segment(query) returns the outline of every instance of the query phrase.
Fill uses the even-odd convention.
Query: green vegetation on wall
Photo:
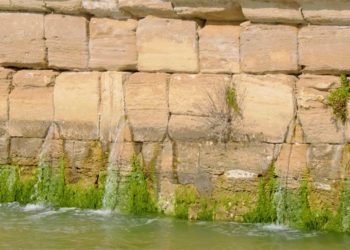
[[[226,92],[226,102],[229,107],[237,114],[240,114],[241,112],[240,108],[238,103],[237,96],[235,88],[231,87],[227,87]]]

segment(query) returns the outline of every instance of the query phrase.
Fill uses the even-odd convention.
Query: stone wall
[[[44,153],[53,163],[64,155],[68,161],[67,175],[71,182],[83,181],[94,183],[100,171],[106,170],[109,149],[117,143],[123,145],[119,156],[125,161],[121,172],[128,173],[128,161],[133,153],[142,153],[145,165],[155,162],[159,180],[159,194],[166,210],[178,184],[194,185],[200,193],[213,195],[228,192],[255,192],[257,179],[275,161],[276,174],[294,188],[307,167],[317,195],[323,195],[324,201],[333,204],[331,193],[339,188],[339,180],[348,174],[350,131],[348,123],[343,124],[334,120],[332,110],[325,102],[327,95],[339,85],[338,74],[350,72],[350,3],[346,0],[169,0],[22,0],[0,0],[0,138],[0,164],[20,165],[28,174]],[[226,103],[228,88],[236,89],[239,112],[234,112]]]

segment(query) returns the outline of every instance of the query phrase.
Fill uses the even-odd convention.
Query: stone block
[[[9,137],[0,137],[0,165],[8,164],[9,162],[9,149],[10,143]]]
[[[125,21],[121,21],[104,18],[93,18],[90,22],[90,40],[89,47],[90,51],[89,68],[101,70],[136,70],[137,64],[136,32],[137,21],[130,19]]]
[[[59,73],[52,70],[20,70],[22,71],[17,71],[13,76],[13,82],[12,82],[15,87],[46,87],[53,86],[55,81],[55,79]]]
[[[15,88],[11,93],[9,99],[10,106],[9,119],[9,133],[11,136],[33,138],[44,138],[53,119],[53,88]]]
[[[158,18],[154,17],[147,17],[139,21],[137,32],[137,44],[139,56],[138,57],[138,69],[141,71],[153,71],[176,72],[198,72],[199,68],[198,61],[198,52],[197,35],[196,31],[197,25],[195,21],[190,21]]]
[[[346,26],[305,26],[300,29],[299,34],[299,63],[303,68],[304,72],[324,74],[337,74],[341,72],[350,72],[350,48],[348,45],[350,38],[350,27]]]
[[[85,11],[97,17],[107,17],[117,19],[125,19],[130,17],[130,15],[120,9],[119,6],[118,1],[114,0],[98,0],[100,1],[92,0],[82,0],[83,7]]]
[[[234,0],[218,0],[214,1],[210,0],[170,0],[174,6],[175,11],[179,16],[187,18],[196,18],[208,20],[221,21],[241,21],[245,20],[243,13],[238,1]]]
[[[31,166],[38,165],[39,160],[39,156],[43,142],[44,140],[40,138],[11,138],[10,154],[11,162],[14,165],[27,166]]]
[[[282,75],[262,75],[264,76],[242,74],[233,76],[233,82],[236,86],[237,96],[237,101],[241,110],[241,119],[234,119],[232,125],[233,136],[234,140],[255,140],[263,142],[281,143],[285,141],[289,127],[293,120],[295,114],[294,95],[294,87],[296,79],[294,76]]]
[[[3,10],[7,10],[11,8],[11,4],[10,0],[0,0],[0,9]]]
[[[46,66],[46,58],[43,23],[44,23],[44,16],[40,14],[18,13],[0,13],[0,21],[1,25],[0,30],[0,65],[6,66],[25,67],[32,67],[37,68]]]
[[[270,23],[288,23],[297,24],[305,22],[303,18],[301,10],[297,0],[263,0],[241,0],[240,2],[242,7],[243,15],[249,20],[256,23],[263,23],[261,22]]]
[[[264,73],[273,72],[294,73],[298,73],[298,31],[297,27],[285,25],[252,24],[251,24],[245,23],[241,25],[242,29],[241,34],[241,52],[241,71],[249,73]]]
[[[239,46],[240,34],[240,26],[227,23],[223,24],[215,23],[209,23],[199,31],[199,45],[200,67],[201,72],[208,73],[240,73],[240,50]]]
[[[48,61],[50,67],[55,68],[75,70],[79,70],[87,68],[88,60],[88,21],[83,17],[50,14],[50,15],[45,16],[45,30],[46,44],[48,48]]]
[[[0,66],[0,123],[5,122],[8,120],[8,113],[9,107],[8,102],[8,98],[10,91],[11,77],[13,73],[13,71],[8,69],[2,68]],[[0,135],[2,134],[1,130],[2,130],[0,125]]]
[[[65,139],[72,139],[76,140],[85,139],[99,139],[99,123],[100,101],[100,78],[101,74],[97,72],[83,72],[81,73],[62,73],[57,77],[54,92],[55,120],[60,128],[61,136]]]
[[[11,0],[11,9],[14,10],[34,11],[38,11],[42,12],[46,11],[44,0]]]
[[[73,14],[78,14],[82,12],[83,12],[82,1],[83,0],[43,0],[45,1],[45,5],[47,9],[52,10],[56,13]]]
[[[119,0],[119,5],[122,10],[124,10],[129,13],[136,17],[145,17],[150,15],[159,17],[170,18],[176,18],[177,16],[174,11],[171,2],[168,0]]]

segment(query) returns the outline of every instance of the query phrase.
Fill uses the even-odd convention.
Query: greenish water
[[[339,249],[350,249],[350,236],[345,234],[318,232],[303,232],[275,225],[264,225],[242,224],[223,222],[191,222],[160,217],[143,217],[127,216],[100,210],[81,210],[73,208],[63,208],[57,209],[36,205],[21,206],[16,203],[0,204],[0,249],[134,249],[151,250],[184,249],[242,249],[246,250],[255,249],[313,249],[317,250],[328,249],[334,250]]]

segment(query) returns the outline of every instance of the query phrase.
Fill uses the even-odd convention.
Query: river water
[[[38,205],[21,206],[16,203],[0,204],[0,249],[140,249],[144,250],[191,249],[201,249],[205,250],[216,249],[225,249],[246,250],[261,249],[265,250],[274,249],[296,249],[300,250],[307,249],[323,250],[350,249],[350,236],[345,234],[313,232],[302,232],[275,225],[261,225],[241,224],[225,222],[190,222],[161,217],[138,217],[121,215],[114,212],[95,210],[82,210],[71,208],[54,209]]]

